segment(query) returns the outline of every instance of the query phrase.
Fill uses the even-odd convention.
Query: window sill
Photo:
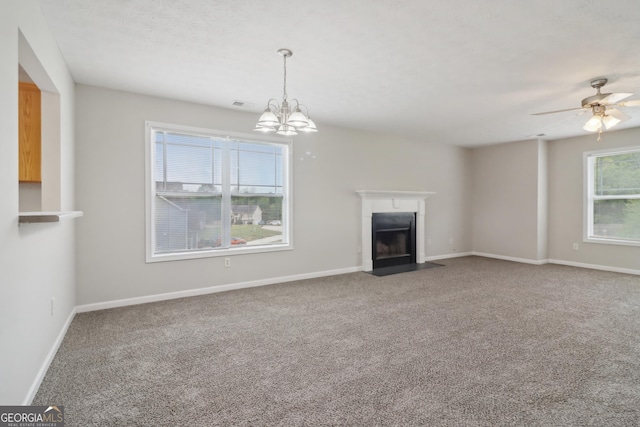
[[[250,246],[234,247],[223,249],[218,249],[197,251],[182,253],[169,253],[147,256],[146,262],[150,263],[170,261],[185,260],[218,257],[226,257],[235,255],[252,254],[285,251],[292,250],[293,248],[292,244],[282,243],[284,244],[265,246]]]
[[[612,245],[627,246],[631,246],[640,247],[640,241],[622,240],[610,239],[591,237],[589,237],[582,240],[586,243],[607,244]]]
[[[57,222],[78,217],[83,216],[83,211],[65,211],[63,212],[19,212],[19,224],[28,223],[48,223]]]

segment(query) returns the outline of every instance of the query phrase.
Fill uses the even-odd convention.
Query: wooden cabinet
[[[19,100],[18,104],[19,112],[18,116],[19,130],[19,182],[41,182],[41,93],[38,87],[34,83],[19,82]]]

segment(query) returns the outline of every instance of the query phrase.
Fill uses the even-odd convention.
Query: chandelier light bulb
[[[307,126],[300,129],[302,131],[307,133],[318,132],[318,131],[314,122],[309,118],[307,118],[308,125]]]
[[[267,126],[271,127],[273,126],[277,126],[279,123],[278,119],[274,113],[267,107],[262,114],[259,119],[257,125],[261,127]]]
[[[287,136],[293,136],[297,135],[296,128],[293,126],[286,124],[282,124],[278,129],[276,133],[280,135]]]
[[[254,127],[254,131],[266,133],[276,132],[276,129],[272,127],[264,126],[257,125],[255,129]]]
[[[308,119],[300,109],[298,106],[295,111],[290,116],[287,122],[287,124],[288,124],[295,127],[300,127],[304,128],[304,127],[308,126]]]

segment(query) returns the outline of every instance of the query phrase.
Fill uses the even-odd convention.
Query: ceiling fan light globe
[[[610,129],[622,121],[610,115],[607,115],[602,118],[602,122],[606,128],[606,129]]]
[[[602,125],[602,121],[600,116],[594,116],[584,125],[583,129],[588,131],[595,132],[601,129]]]

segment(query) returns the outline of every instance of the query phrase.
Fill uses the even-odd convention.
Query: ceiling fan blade
[[[640,100],[633,100],[629,101],[619,102],[615,104],[616,106],[627,107],[633,107],[640,106]]]
[[[551,124],[539,129],[535,134],[528,135],[524,138],[528,139],[534,137],[541,137],[546,136],[545,133],[548,129],[551,129],[571,120],[575,119],[575,118],[583,115],[590,110],[584,109],[580,109],[583,111],[580,111]]]
[[[533,113],[530,115],[543,115],[570,111],[582,110],[585,108],[579,107],[575,108],[551,111],[538,113]]]
[[[630,119],[631,117],[623,112],[614,108],[608,108],[606,111],[607,114],[615,118],[621,122],[623,122]]]
[[[598,103],[603,104],[614,104],[633,95],[633,93],[611,93],[598,102]]]

